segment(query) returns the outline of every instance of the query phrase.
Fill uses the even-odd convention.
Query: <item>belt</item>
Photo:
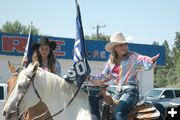
[[[122,87],[122,91],[126,90],[127,89],[136,89],[140,88],[136,85],[123,85]]]

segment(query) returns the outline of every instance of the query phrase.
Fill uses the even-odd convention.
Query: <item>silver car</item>
[[[145,94],[145,97],[147,101],[156,102],[170,102],[172,99],[180,97],[180,89],[178,88],[155,88],[153,89],[152,89]]]

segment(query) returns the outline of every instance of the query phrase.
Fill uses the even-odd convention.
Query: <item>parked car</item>
[[[173,104],[175,103],[171,101],[175,101],[179,100],[180,96],[180,89],[176,88],[154,88],[150,90],[144,95],[144,101],[148,101],[154,103],[152,104],[156,106],[155,107],[161,112],[166,119],[167,115],[167,109],[171,107],[175,107],[176,105],[177,104]],[[164,110],[163,108],[164,106]]]
[[[180,103],[177,103],[178,100],[180,100],[180,89],[178,88],[156,88],[152,89],[145,94],[145,101],[151,101],[153,103],[158,103],[162,104],[165,108],[166,109],[170,107],[176,106],[176,104],[180,104]]]
[[[175,98],[170,101],[166,102],[158,102],[164,105],[163,106],[167,109],[168,108],[176,107],[175,108],[179,106],[180,106],[180,97],[176,98]]]
[[[171,101],[170,100],[171,104],[176,105],[178,105],[179,107],[180,103],[180,97],[176,98]]]
[[[180,97],[180,89],[176,88],[154,88],[152,89],[145,94],[145,97],[146,101],[157,102],[170,102],[172,99]]]

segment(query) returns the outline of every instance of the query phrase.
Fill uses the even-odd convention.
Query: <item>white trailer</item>
[[[0,83],[0,120],[3,120],[4,118],[2,114],[2,110],[7,96],[7,84],[5,83]]]

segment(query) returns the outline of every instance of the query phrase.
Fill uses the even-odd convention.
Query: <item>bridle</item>
[[[26,75],[28,79],[29,77],[30,81],[25,88],[23,92],[19,98],[16,104],[16,109],[18,117],[19,115],[19,106],[23,98],[29,87],[32,81],[33,88],[36,94],[39,99],[40,102],[41,100],[41,98],[36,88],[35,89],[34,80],[36,73],[32,76],[33,77]]]
[[[25,88],[23,92],[19,98],[16,104],[16,108],[17,116],[19,116],[20,115],[19,110],[19,106],[22,100],[30,85],[32,83],[33,88],[35,93],[39,99],[39,102],[42,101],[42,100],[35,86],[34,81],[36,73],[32,76],[32,77],[28,75],[25,76],[29,79],[30,79],[30,81]],[[39,115],[34,118],[33,119],[33,120],[37,119],[41,117],[47,113],[49,112],[47,111],[45,111],[45,112],[40,115]],[[55,113],[55,115],[47,117],[46,119],[52,118],[53,117],[57,115]],[[19,73],[15,73],[15,74],[12,75],[14,76],[18,76]],[[65,109],[60,110],[62,111]]]
[[[36,94],[39,99],[40,102],[41,100],[41,98],[36,88],[35,89],[34,80],[36,74],[35,73],[32,77],[27,75],[27,78],[31,79],[30,80],[30,81],[26,87],[25,88],[23,92],[19,98],[16,104],[16,110],[15,108],[17,116],[19,116],[19,110],[18,107],[19,109],[19,104],[20,104],[23,98],[23,97],[27,91],[32,81],[33,88]],[[23,68],[20,68],[16,69],[16,71],[12,73],[12,77],[18,77],[19,74]],[[43,116],[48,113],[48,110],[43,113],[39,115],[32,119],[33,120],[37,119]],[[26,116],[22,115],[21,117],[26,117],[27,113],[24,115]],[[14,89],[15,85],[14,87],[11,89]]]

